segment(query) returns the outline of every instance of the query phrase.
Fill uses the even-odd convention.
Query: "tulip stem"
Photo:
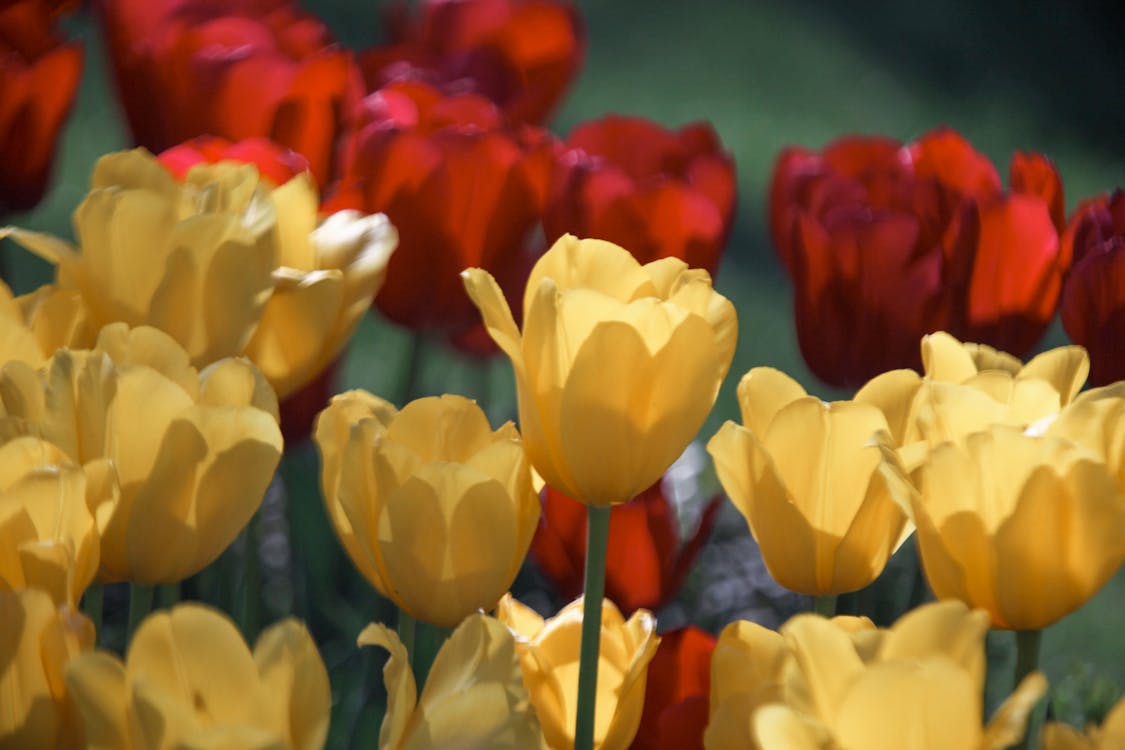
[[[837,594],[823,594],[814,596],[814,609],[815,613],[827,618],[835,617],[837,605]]]
[[[1015,631],[1017,650],[1013,689],[1017,688],[1023,680],[1037,669],[1042,637],[1042,629]],[[1034,738],[1038,737],[1040,728],[1043,721],[1042,709],[1045,703],[1041,700],[1039,705],[1029,713],[1027,730],[1023,740],[1017,747],[1021,750],[1027,750],[1038,745]]]
[[[258,531],[259,517],[256,513],[250,520],[245,529],[242,586],[242,594],[238,610],[238,619],[243,635],[249,643],[256,640],[260,628],[261,612],[261,566],[259,550],[259,536]]]
[[[417,625],[415,618],[404,610],[399,607],[397,625],[397,634],[406,651],[413,669],[413,660],[416,649],[415,640]]]
[[[103,610],[104,606],[104,588],[103,584],[94,582],[88,587],[82,599],[82,608],[87,617],[91,620],[95,628],[96,638],[102,635]]]
[[[595,711],[597,703],[597,679],[606,565],[606,558],[611,508],[587,505],[587,543],[577,704],[577,713],[575,725],[575,750],[592,750],[594,746]]]
[[[409,337],[406,361],[400,381],[398,389],[400,403],[397,405],[401,408],[411,401],[417,393],[421,392],[418,387],[422,372],[424,359],[425,337],[420,333],[415,332]]]
[[[152,608],[155,586],[133,582],[130,586],[130,594],[125,645],[126,651],[132,639],[134,634],[142,620],[148,615]]]
[[[181,582],[174,582],[176,583],[162,584],[157,588],[156,595],[156,602],[158,607],[164,609],[170,608],[176,605],[179,601],[181,597]]]

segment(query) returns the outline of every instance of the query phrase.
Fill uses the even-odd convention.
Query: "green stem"
[[[422,373],[424,357],[425,339],[421,333],[413,332],[409,338],[406,361],[398,388],[400,409],[412,400],[419,391],[417,387]]]
[[[837,594],[824,594],[814,596],[814,609],[815,613],[827,618],[833,617],[836,613],[837,599]]]
[[[574,750],[593,750],[594,738],[597,681],[606,563],[606,556],[611,508],[587,505],[587,542],[582,629],[581,638],[576,721]]]
[[[134,583],[130,583],[130,595],[126,635],[125,650],[127,650],[137,628],[152,608],[155,586],[146,584]]]
[[[254,643],[260,630],[261,616],[261,565],[258,540],[258,530],[259,518],[255,514],[246,527],[242,577],[242,595],[239,603],[238,620],[242,632],[248,643]]]
[[[415,638],[417,629],[417,623],[414,617],[404,610],[400,608],[398,613],[397,630],[398,636],[406,651],[412,666],[414,654],[416,650]]]
[[[157,587],[156,594],[157,607],[163,609],[169,609],[176,605],[180,600],[181,596],[181,582],[162,584]]]
[[[104,588],[103,584],[95,582],[88,587],[82,599],[82,608],[87,617],[91,620],[95,628],[96,637],[100,638],[102,634],[102,629],[104,602]]]
[[[1017,650],[1013,690],[1029,675],[1037,669],[1042,637],[1042,630],[1026,630],[1024,631],[1015,631]],[[1037,741],[1043,719],[1043,709],[1045,702],[1041,701],[1029,715],[1027,730],[1023,740],[1018,746],[1021,750],[1028,750],[1039,745]]]
[[[416,626],[415,652],[413,656],[413,664],[417,687],[420,691],[425,683],[437,654],[441,647],[451,634],[451,630],[426,623],[419,622]]]

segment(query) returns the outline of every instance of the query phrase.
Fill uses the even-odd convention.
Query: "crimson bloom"
[[[1070,260],[1057,239],[1063,196],[1061,183],[1050,161],[1038,154],[1016,154],[1011,164],[1010,191],[1005,191],[995,167],[956,132],[941,127],[906,145],[885,137],[849,136],[831,143],[821,152],[789,147],[778,157],[771,185],[769,214],[773,241],[794,282],[796,321],[801,352],[814,373],[831,385],[855,387],[881,371],[919,365],[918,342],[925,333],[946,329],[963,339],[987,343],[1020,356],[1030,351],[1053,317]]]
[[[337,46],[322,23],[285,0],[106,0],[100,5],[117,83],[134,139],[155,153],[199,135],[212,134],[235,140],[264,136],[305,156],[320,186],[331,177],[335,145],[347,113],[361,95],[362,82],[349,52]]]
[[[512,120],[529,123],[543,123],[557,105],[581,66],[586,41],[578,13],[570,3],[553,0],[423,0],[416,18],[410,18],[404,5],[394,6],[390,20],[392,44],[366,50],[359,59],[369,89],[376,89],[403,77],[416,78],[451,91],[475,91],[497,103]]]
[[[374,300],[379,310],[391,320],[416,330],[432,330],[462,341],[479,327],[479,313],[464,291],[459,273],[469,267],[481,267],[493,274],[510,295],[521,290],[535,258],[527,253],[528,234],[539,222],[558,142],[543,129],[508,124],[499,108],[478,94],[446,96],[437,89],[419,81],[398,81],[365,98],[357,130],[348,141],[343,174],[336,194],[328,202],[332,209],[355,208],[367,213],[384,212],[399,231],[399,246],[388,265],[386,282]]]
[[[704,733],[709,719],[709,708],[711,657],[716,645],[716,637],[697,627],[689,626],[661,634],[661,643],[648,668],[644,709],[639,729],[631,746],[632,750],[702,750]]]
[[[732,225],[736,198],[736,168],[730,154],[724,151],[713,128],[707,123],[694,123],[674,132],[644,118],[612,115],[577,126],[566,142],[568,150],[559,160],[543,222],[549,242],[567,233],[604,239],[628,248],[643,264],[663,257],[675,257],[715,274]]]
[[[260,174],[275,185],[281,185],[301,173],[309,170],[309,161],[300,154],[264,138],[252,138],[236,142],[215,136],[205,135],[172,147],[157,156],[161,163],[170,170],[177,179],[184,179],[191,168],[198,164],[211,164],[228,161],[252,164],[256,166]]]
[[[630,613],[638,609],[656,610],[673,597],[689,572],[715,521],[720,505],[721,495],[711,499],[704,510],[697,530],[691,538],[681,543],[675,510],[659,482],[631,501],[614,507],[611,514],[606,565],[605,596],[618,605],[623,613]],[[540,521],[531,545],[531,553],[543,573],[555,586],[564,599],[572,599],[582,592],[586,543],[586,506],[549,486],[543,489]]]
[[[1072,252],[1074,264],[1064,286],[1060,310],[1063,326],[1070,338],[1087,349],[1091,360],[1090,383],[1099,386],[1125,379],[1125,341],[1122,337],[1125,326],[1125,190],[1117,189],[1112,193],[1084,202],[1075,213],[1063,237],[1064,252]]]
[[[0,93],[0,194],[0,213],[27,210],[37,204],[44,194],[58,137],[73,102],[82,71],[82,50],[78,44],[64,44],[51,28],[52,9],[49,3],[38,0],[0,0]]]

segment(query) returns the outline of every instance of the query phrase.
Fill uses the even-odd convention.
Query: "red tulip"
[[[630,502],[613,508],[610,518],[605,587],[606,595],[626,614],[640,608],[656,610],[676,594],[708,536],[718,513],[721,497],[713,498],[705,508],[696,533],[681,545],[675,510],[658,483]],[[564,599],[573,599],[582,591],[586,545],[586,506],[547,486],[542,493],[543,506],[539,524],[531,545],[531,552],[543,573],[552,581]]]
[[[1074,264],[1064,286],[1060,311],[1063,325],[1070,338],[1087,349],[1091,359],[1090,383],[1099,386],[1125,379],[1125,223],[1125,190],[1117,189],[1113,193],[1083,203],[1072,218],[1062,240],[1067,251],[1073,254]]]
[[[769,195],[772,240],[794,281],[797,331],[802,353],[815,375],[835,386],[856,386],[884,370],[920,365],[918,340],[926,333],[945,329],[962,339],[987,343],[1019,356],[1027,353],[1044,332],[1056,309],[1069,256],[1060,250],[1055,221],[1063,201],[1061,183],[1051,163],[1038,154],[1015,154],[1011,170],[1012,192],[1005,192],[993,164],[953,130],[940,128],[905,146],[885,137],[852,136],[838,140],[819,152],[787,148],[777,161]]]
[[[702,750],[704,733],[709,719],[709,706],[711,659],[716,643],[716,637],[694,626],[662,633],[659,648],[649,665],[646,685],[644,709],[639,729],[631,746],[632,750]]]
[[[549,133],[534,127],[508,125],[495,105],[474,93],[445,97],[437,89],[417,81],[399,81],[371,95],[363,101],[357,130],[349,141],[342,180],[329,204],[333,209],[356,208],[369,213],[384,211],[398,230],[400,243],[389,263],[386,280],[374,303],[392,321],[411,328],[434,330],[455,339],[472,342],[471,331],[479,325],[479,313],[464,292],[459,272],[471,266],[488,270],[512,293],[521,288],[535,259],[526,253],[528,235],[539,221],[557,144]]]
[[[322,23],[283,0],[106,0],[100,5],[113,65],[128,121],[137,142],[156,152],[199,135],[212,134],[235,140],[264,136],[305,156],[317,181],[323,186],[332,174],[334,150],[344,117],[361,95],[361,79],[349,52],[335,45]]]
[[[475,91],[495,101],[514,121],[541,124],[555,108],[581,66],[585,41],[579,15],[571,4],[557,0],[423,0],[417,19],[409,18],[403,6],[396,6],[392,26],[395,37],[392,44],[367,50],[359,58],[369,89],[376,89],[404,76],[415,78],[452,91]]]
[[[45,191],[57,141],[64,121],[72,105],[82,71],[82,51],[80,45],[63,43],[51,27],[51,6],[39,0],[5,0],[0,3],[0,148],[0,212],[28,210],[39,202]]]
[[[163,151],[157,158],[179,179],[184,179],[191,168],[198,164],[211,164],[226,161],[254,164],[262,176],[276,185],[281,185],[301,173],[309,170],[308,160],[300,154],[263,138],[253,138],[236,142],[213,136],[201,136]]]
[[[627,248],[643,263],[666,257],[680,257],[692,267],[701,267],[715,273],[733,221],[736,192],[736,178],[733,160],[723,149],[714,130],[708,123],[695,123],[673,132],[643,118],[613,115],[581,125],[571,133],[554,179],[544,221],[548,242],[566,233],[608,240]]]

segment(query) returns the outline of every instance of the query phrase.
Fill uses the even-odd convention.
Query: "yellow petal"
[[[1066,405],[1072,401],[1081,389],[1089,373],[1090,364],[1086,350],[1079,346],[1074,345],[1055,348],[1037,355],[1024,366],[1017,376],[1020,379],[1039,379],[1048,381],[1059,394],[1061,404]]]
[[[1014,692],[1004,701],[990,720],[984,734],[984,739],[979,746],[982,750],[999,750],[1010,747],[1020,742],[1025,735],[1028,718],[1035,706],[1047,691],[1047,680],[1040,672],[1034,672],[1023,679]]]
[[[962,343],[944,331],[923,336],[921,346],[923,365],[926,378],[937,382],[961,383],[976,374],[979,370],[972,356]]]
[[[770,367],[756,367],[746,373],[738,384],[737,393],[743,425],[760,438],[764,438],[769,425],[779,410],[796,400],[808,395],[802,386],[783,372]]]
[[[379,749],[399,748],[414,711],[417,699],[417,691],[408,653],[395,633],[380,623],[371,623],[362,631],[357,639],[357,646],[378,646],[391,652],[383,670],[383,678],[387,696],[387,706],[379,736]]]
[[[294,750],[320,750],[324,745],[328,733],[331,703],[331,693],[328,675],[315,643],[304,625],[292,618],[266,629],[258,639],[253,654],[262,682],[263,709],[273,718],[269,723],[278,736],[290,737]]]
[[[99,651],[81,655],[74,659],[67,665],[66,674],[67,684],[81,713],[88,745],[91,750],[114,750],[131,747],[127,707],[130,697],[128,691],[124,664],[116,657],[106,652]]]
[[[595,290],[623,302],[656,295],[656,288],[650,275],[627,250],[609,242],[593,239],[579,239],[571,235],[563,235],[535,264],[528,279],[524,304],[524,320],[528,319],[532,297],[544,280],[551,279],[557,288],[564,290],[581,287]]]

